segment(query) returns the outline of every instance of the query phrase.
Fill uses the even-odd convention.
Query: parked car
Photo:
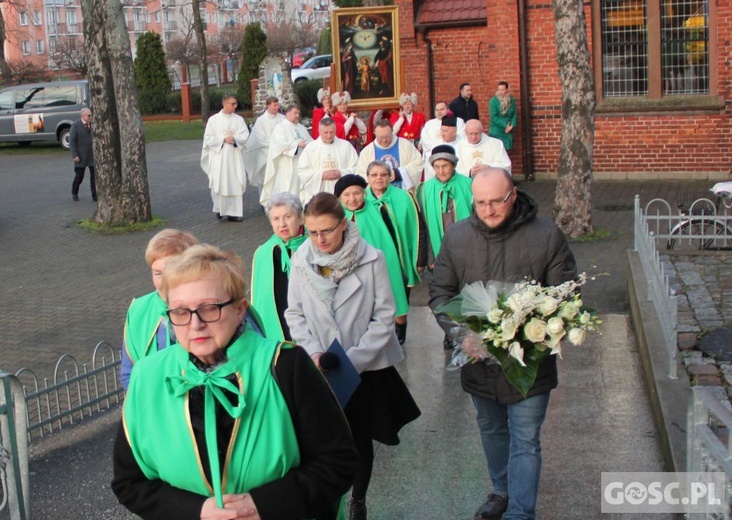
[[[0,142],[16,141],[21,145],[29,145],[32,141],[57,140],[65,150],[70,148],[69,137],[70,127],[80,116],[80,111],[89,105],[88,84],[86,80],[78,80],[17,85],[0,90]]]
[[[310,47],[306,48],[299,48],[294,51],[292,55],[291,64],[293,68],[301,67],[305,62],[316,54],[315,49],[316,48]]]
[[[294,84],[302,81],[316,79],[325,79],[330,78],[330,68],[332,61],[332,55],[319,55],[311,58],[298,68],[293,68],[291,72],[291,79]]]

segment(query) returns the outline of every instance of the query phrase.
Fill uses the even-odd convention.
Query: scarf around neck
[[[293,266],[303,270],[306,282],[315,292],[319,299],[331,306],[339,282],[345,277],[352,273],[357,266],[365,250],[366,244],[361,238],[357,225],[351,221],[347,221],[347,225],[344,235],[344,241],[341,249],[332,254],[323,253],[312,240],[308,240],[306,245],[297,250],[302,252],[302,256],[298,254],[293,260]],[[325,277],[320,274],[320,267],[326,267],[330,269],[329,275]]]
[[[500,110],[502,115],[506,115],[511,103],[511,97],[508,93],[504,96],[499,98]]]

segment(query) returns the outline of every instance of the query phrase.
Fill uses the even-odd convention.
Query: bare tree
[[[52,58],[57,67],[61,69],[65,69],[79,74],[82,76],[87,76],[88,65],[86,53],[84,51],[84,45],[82,39],[71,36],[65,36],[58,39],[55,44],[55,51]]]
[[[47,67],[41,66],[31,60],[23,59],[18,61],[8,62],[11,72],[8,77],[12,77],[14,81],[21,84],[24,83],[28,83],[48,81],[50,78],[50,72]]]
[[[0,9],[0,73],[3,83],[10,83],[12,80],[12,70],[9,63],[7,61],[5,54],[5,41],[7,40],[7,36],[6,26],[2,9]],[[15,6],[15,2],[11,2],[10,0],[0,0],[0,3],[5,3],[6,5]]]
[[[208,65],[207,46],[200,9],[201,4],[200,0],[192,0],[193,25],[199,49],[198,58],[200,79],[201,81],[200,89],[201,95],[201,113],[202,121],[206,123],[210,115],[209,89],[208,72]]]
[[[262,27],[267,35],[267,44],[269,52],[273,53],[291,55],[298,48],[314,46],[318,36],[315,22],[313,16],[299,13],[297,17],[290,20],[281,20],[267,23]]]
[[[91,98],[91,106],[94,112],[93,139],[99,201],[93,220],[106,226],[125,226],[151,220],[152,214],[150,203],[146,164],[146,155],[141,115],[137,99],[137,90],[129,39],[120,0],[81,0],[84,23],[85,49],[89,64],[89,87]]]
[[[595,96],[582,0],[553,0],[553,8],[556,25],[557,55],[562,92],[562,127],[559,162],[557,172],[558,180],[554,204],[554,212],[557,225],[571,238],[593,232],[591,209],[592,160],[593,156]]]

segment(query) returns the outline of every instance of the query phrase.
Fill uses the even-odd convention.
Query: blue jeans
[[[512,404],[504,405],[488,399],[472,396],[477,413],[477,421],[492,483],[494,493],[509,496],[508,510],[503,514],[503,520],[527,520],[535,518],[535,509],[542,461],[541,456],[540,431],[546,414],[550,393],[546,392]]]

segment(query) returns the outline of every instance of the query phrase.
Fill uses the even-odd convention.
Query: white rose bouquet
[[[489,364],[499,362],[507,379],[525,396],[534,383],[540,365],[548,355],[561,355],[561,341],[566,340],[575,345],[583,344],[589,331],[598,331],[601,321],[593,311],[585,309],[578,290],[588,279],[583,273],[578,278],[556,286],[543,287],[537,282],[531,280],[513,284],[498,282],[475,282],[464,287],[461,293],[437,309],[436,313],[445,313],[462,327],[455,350],[448,368],[458,368],[468,363],[483,362]]]

